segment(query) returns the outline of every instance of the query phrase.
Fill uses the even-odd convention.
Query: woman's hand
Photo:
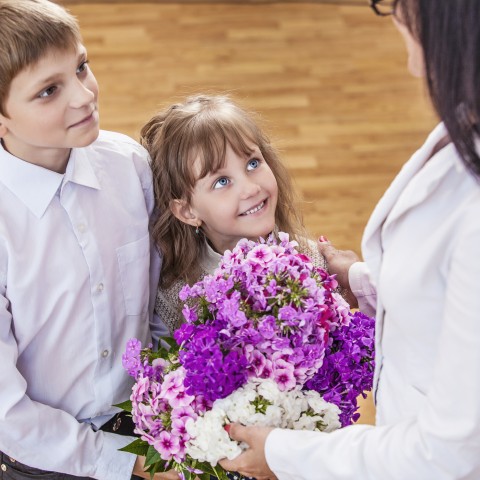
[[[229,434],[231,438],[240,442],[242,441],[248,444],[249,448],[233,460],[224,459],[219,462],[224,469],[237,472],[245,476],[254,478],[257,480],[274,480],[278,477],[270,470],[265,457],[265,444],[267,436],[274,429],[267,427],[245,427],[239,424],[230,424]]]
[[[150,479],[150,472],[145,472],[144,467],[146,457],[142,456],[137,456],[137,457],[132,474],[146,479]],[[156,473],[153,478],[153,480],[179,480],[180,475],[173,469],[163,473]]]
[[[329,274],[336,274],[336,279],[343,290],[342,294],[351,307],[354,308],[358,307],[358,302],[355,296],[351,291],[348,276],[349,270],[352,264],[359,261],[358,256],[353,251],[347,250],[338,250],[324,237],[320,237],[317,245],[319,251],[324,257],[326,261]]]

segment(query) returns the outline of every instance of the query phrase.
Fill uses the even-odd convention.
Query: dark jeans
[[[81,477],[55,472],[41,470],[36,468],[30,467],[21,463],[1,452],[0,453],[0,480],[86,480],[90,477]],[[114,433],[121,435],[133,435],[133,430],[134,426],[130,416],[128,416],[125,412],[121,412],[113,417],[109,422],[102,426],[101,430]],[[138,480],[141,477],[132,476],[132,479]]]

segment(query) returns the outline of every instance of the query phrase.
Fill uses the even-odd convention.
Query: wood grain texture
[[[228,93],[243,105],[258,112],[271,139],[280,150],[302,197],[301,207],[311,236],[325,235],[340,248],[359,251],[362,231],[373,208],[396,173],[419,145],[436,122],[420,80],[410,77],[406,68],[406,55],[400,38],[389,19],[375,17],[367,5],[363,6],[292,2],[272,3],[241,2],[219,3],[174,3],[158,1],[154,3],[107,3],[63,2],[79,19],[93,70],[100,84],[101,126],[137,138],[141,125],[159,108],[197,92]],[[370,398],[362,404],[363,422],[373,423],[373,408]]]

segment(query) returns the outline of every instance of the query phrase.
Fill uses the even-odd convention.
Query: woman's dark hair
[[[480,179],[480,158],[475,147],[475,142],[478,138],[480,127],[480,0],[395,0],[396,13],[422,47],[424,55],[427,85],[434,108],[446,127],[452,140],[468,168]]]

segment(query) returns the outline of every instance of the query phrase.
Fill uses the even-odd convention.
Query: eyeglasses
[[[377,15],[382,16],[386,16],[391,15],[395,13],[395,8],[396,0],[370,0],[370,5],[373,10]]]

